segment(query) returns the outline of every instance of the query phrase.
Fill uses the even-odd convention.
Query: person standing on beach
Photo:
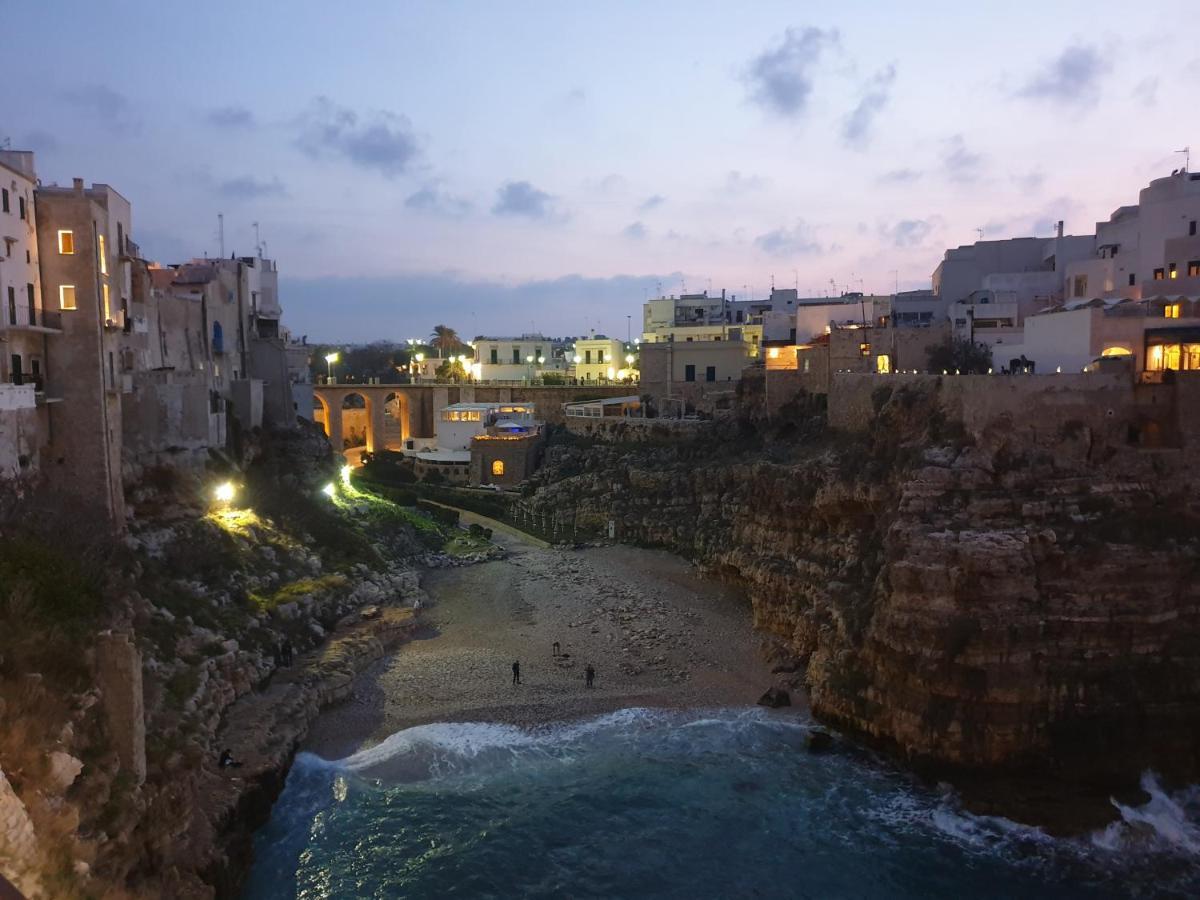
[[[515,686],[521,684],[520,677],[520,666],[519,661],[514,661],[512,665],[512,682]]]
[[[585,672],[586,684],[587,688],[594,688],[595,668],[589,663],[586,668]]]

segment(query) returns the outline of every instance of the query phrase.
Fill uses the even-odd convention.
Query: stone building
[[[496,485],[502,487],[514,487],[530,476],[536,469],[540,461],[543,441],[542,430],[539,425],[530,430],[518,431],[498,429],[492,426],[484,433],[474,437],[471,442],[470,453],[469,480],[472,485]]]

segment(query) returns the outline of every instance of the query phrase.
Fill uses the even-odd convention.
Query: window
[[[891,371],[890,356],[885,354],[881,354],[876,357],[876,370],[878,374],[889,374]]]
[[[498,364],[498,348],[493,347],[490,351],[490,363],[494,365]]]
[[[1153,278],[1155,281],[1164,280],[1165,272],[1163,268],[1156,268],[1153,272]]]
[[[1181,308],[1181,303],[1172,303],[1166,305],[1164,308],[1164,317],[1169,318],[1180,318]]]
[[[512,352],[512,363],[518,366],[521,362],[520,353],[520,349],[517,345],[511,348]]]
[[[1073,297],[1082,297],[1086,295],[1088,288],[1088,280],[1086,275],[1078,275],[1074,277],[1073,292]]]
[[[10,213],[10,198],[9,191],[6,187],[0,194],[0,208],[5,213]]]
[[[604,350],[597,350],[597,363],[602,365],[605,361],[604,356]]]
[[[716,366],[707,366],[705,373],[705,378],[706,382],[716,382]]]
[[[112,320],[110,299],[110,286],[105,282],[102,286],[103,307],[104,319],[107,322]]]
[[[492,460],[491,467],[491,474],[494,476],[503,476],[505,473],[505,465],[503,460]]]
[[[1189,222],[1189,236],[1197,236],[1197,227],[1198,223],[1196,219]],[[7,211],[7,206],[5,208]]]
[[[32,311],[35,307],[35,292],[34,285],[30,283],[27,283],[27,306]]]
[[[1200,260],[1193,260],[1188,262],[1187,273],[1188,277],[1200,277]]]
[[[25,220],[27,216],[26,203],[25,197],[21,196],[18,198],[19,204],[19,217],[21,220]]]
[[[104,235],[100,234],[98,237],[98,246],[99,264],[101,273],[107,275],[108,271],[106,255],[106,243]]]
[[[696,379],[696,369],[695,365],[685,365],[685,382],[694,382]]]
[[[60,254],[65,255],[72,255],[74,251],[73,231],[69,230],[60,230],[57,232],[58,238],[58,249]]]
[[[1169,270],[1168,274],[1170,279],[1176,279],[1178,276],[1176,263],[1169,263]]]
[[[74,285],[60,285],[59,289],[60,301],[60,308],[64,310],[76,310],[76,290]]]
[[[859,348],[860,355],[864,358],[868,358],[871,354],[871,344],[864,342],[865,343],[860,343]]]
[[[16,301],[15,288],[12,286],[8,286],[8,315],[10,324],[16,324]]]
[[[1128,284],[1131,288],[1136,285],[1136,277],[1135,273],[1130,273],[1128,277]]]
[[[592,360],[592,354],[591,350],[585,350],[585,364],[591,364]]]

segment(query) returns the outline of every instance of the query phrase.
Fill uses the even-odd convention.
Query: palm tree
[[[430,344],[437,349],[440,357],[462,346],[462,342],[454,329],[448,326],[439,324],[434,327]]]

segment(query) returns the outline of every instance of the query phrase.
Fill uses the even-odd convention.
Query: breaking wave
[[[580,722],[530,730],[492,723],[437,723],[399,731],[377,745],[336,762],[301,753],[269,823],[256,838],[256,863],[245,895],[250,898],[371,896],[694,897],[750,896],[1040,897],[1193,896],[1200,894],[1200,789],[1168,793],[1152,773],[1143,777],[1144,805],[1113,804],[1120,818],[1095,834],[1064,840],[1000,817],[971,815],[949,789],[931,790],[876,758],[847,747],[815,756],[804,749],[813,723],[803,712],[778,713],[757,709],[676,711],[628,709]]]

